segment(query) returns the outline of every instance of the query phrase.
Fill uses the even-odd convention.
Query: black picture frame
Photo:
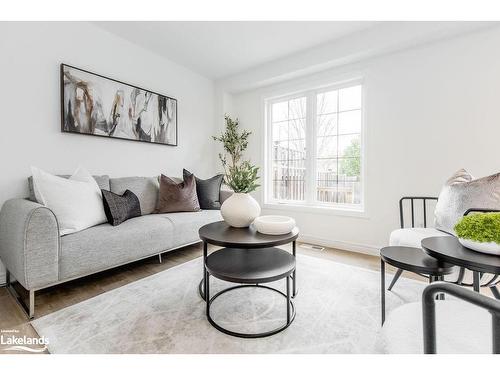
[[[64,63],[60,63],[60,99],[61,109],[61,132],[66,133],[86,135],[101,137],[124,140],[171,146],[178,146],[178,103],[176,98],[166,95],[134,85],[83,69]],[[102,134],[96,134],[92,132],[75,131],[74,129],[69,129],[67,125],[67,119],[68,120],[66,112],[70,112],[65,109],[65,68],[81,72],[88,75],[94,76],[98,79],[102,79],[133,89],[135,89],[155,95],[159,98],[163,98],[167,101],[173,101],[175,104],[175,143],[158,142],[153,140],[137,139],[129,137],[123,137],[114,135]]]

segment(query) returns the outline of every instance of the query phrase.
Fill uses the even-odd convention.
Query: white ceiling
[[[304,21],[240,22],[125,22],[93,22],[99,27],[148,49],[211,79],[218,79],[239,73],[262,64],[338,39],[374,26],[376,22],[351,21],[347,22],[334,21],[314,22]]]

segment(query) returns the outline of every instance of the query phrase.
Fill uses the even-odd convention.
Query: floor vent
[[[312,244],[304,243],[302,243],[298,246],[305,249],[319,251],[323,251],[325,248],[321,246]]]

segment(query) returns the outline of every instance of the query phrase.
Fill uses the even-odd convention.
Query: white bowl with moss
[[[463,246],[475,251],[492,255],[500,255],[500,213],[480,213],[476,214],[471,214],[462,218],[456,225],[454,229],[457,235],[459,241]]]

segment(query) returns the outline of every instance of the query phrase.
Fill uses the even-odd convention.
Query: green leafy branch
[[[240,134],[239,129],[239,119],[233,120],[227,115],[225,115],[226,129],[220,136],[213,136],[214,140],[221,142],[225,153],[219,153],[219,158],[224,169],[225,179],[225,183],[237,193],[248,193],[255,190],[260,186],[255,182],[260,178],[257,176],[259,168],[253,165],[248,160],[241,161],[244,152],[248,146],[248,138],[252,133],[244,129]],[[227,160],[227,155],[229,155],[230,161]]]

